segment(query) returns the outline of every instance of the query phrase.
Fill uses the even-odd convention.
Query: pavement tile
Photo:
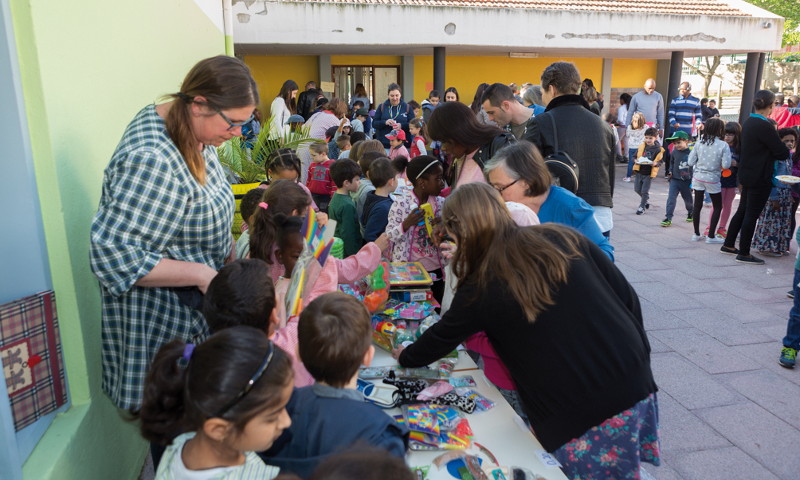
[[[747,401],[747,399],[715,380],[713,375],[709,374],[675,352],[651,354],[651,363],[657,385],[683,406],[689,410],[742,403]]]
[[[800,366],[793,369],[788,369],[783,367],[778,364],[778,360],[782,346],[779,340],[767,343],[737,346],[731,349],[737,354],[748,357],[760,363],[763,371],[768,371],[796,385],[800,385]]]
[[[648,340],[650,343],[652,353],[660,353],[674,351],[670,347],[666,345],[654,337],[652,335],[650,332],[647,332]]]
[[[694,310],[683,310],[674,312],[677,316],[691,325],[728,346],[736,345],[762,343],[773,340],[756,327],[743,325],[742,323],[734,319],[721,317],[717,311],[710,309],[698,309]]]
[[[760,285],[756,285],[746,279],[726,278],[728,279],[717,279],[707,280],[713,285],[717,286],[719,290],[725,291],[743,300],[764,301],[775,299],[775,294],[767,290],[764,290]]]
[[[737,447],[728,447],[719,449],[682,453],[674,458],[669,457],[669,463],[685,480],[775,480],[779,478],[768,471],[756,461]]]
[[[699,307],[712,308],[716,309],[720,308],[741,305],[749,302],[747,301],[727,292],[721,291],[717,292],[705,292],[690,294],[687,295],[694,300],[694,305]]]
[[[658,395],[661,446],[662,450],[671,452],[704,450],[731,446],[731,443],[665,392],[661,391]]]
[[[661,465],[657,467],[650,464],[642,464],[647,472],[654,478],[658,480],[684,480],[684,478],[676,471],[668,465],[663,460]]]
[[[798,430],[756,404],[749,403],[744,405],[732,405],[698,410],[693,412],[719,432],[739,448],[764,466],[768,470],[785,479],[797,479],[800,473],[800,457],[797,453],[796,439],[798,435]],[[734,478],[750,478],[740,473]]]
[[[757,371],[745,372],[716,376],[718,380],[728,385],[763,408],[794,427],[800,430],[800,386],[786,382],[784,378],[774,373],[762,369]]]
[[[735,263],[729,266],[725,266],[709,268],[699,268],[696,263],[683,258],[673,259],[664,259],[659,263],[670,265],[672,269],[677,270],[687,275],[692,278],[700,279],[719,278],[728,278],[735,277],[741,274],[738,270],[743,266]]]
[[[640,297],[640,303],[644,320],[645,327],[647,331],[680,328],[687,328],[691,326],[674,314],[665,310],[652,302]]]
[[[678,296],[677,293],[683,294],[716,291],[721,289],[709,281],[692,278],[678,271],[670,270],[655,270],[647,273],[649,273],[649,280],[659,282],[665,285],[667,289],[664,294],[672,298],[675,303],[681,303],[685,301],[685,297]]]
[[[760,368],[760,364],[748,358],[734,353],[727,346],[703,332],[694,328],[683,329],[663,330],[653,332],[652,335],[693,363],[707,372],[713,374],[753,370]]]

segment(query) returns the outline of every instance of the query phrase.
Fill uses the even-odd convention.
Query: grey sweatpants
[[[649,192],[652,178],[648,175],[643,175],[636,172],[634,180],[634,191],[641,196],[640,208],[644,208],[648,202],[649,198]]]

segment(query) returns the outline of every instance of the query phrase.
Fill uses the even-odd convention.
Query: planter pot
[[[240,210],[240,206],[241,200],[247,192],[259,186],[261,182],[254,182],[256,183],[238,184],[232,184],[231,186],[235,199],[235,208],[236,206],[232,228],[232,232],[235,239],[238,239],[241,234],[241,228],[243,220]]]

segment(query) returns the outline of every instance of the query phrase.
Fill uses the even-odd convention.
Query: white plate
[[[779,181],[783,183],[791,184],[795,184],[800,183],[800,177],[789,175],[779,175],[774,177]]]
[[[653,161],[644,158],[640,158],[637,162],[638,164],[643,165],[649,165],[653,164]]]

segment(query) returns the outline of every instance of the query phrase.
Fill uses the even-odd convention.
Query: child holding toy
[[[443,263],[440,251],[430,238],[424,222],[424,214],[420,206],[427,203],[432,207],[433,217],[439,217],[445,199],[439,195],[444,187],[443,170],[440,162],[434,157],[426,155],[414,158],[408,164],[406,171],[407,178],[413,189],[404,189],[396,195],[395,200],[390,209],[386,231],[392,244],[391,261],[396,262],[420,262],[427,271],[436,277],[432,289],[435,299],[441,303],[444,291],[443,270]]]
[[[408,444],[408,431],[374,405],[367,403],[362,393],[356,389],[359,366],[371,364],[374,353],[370,315],[364,306],[355,298],[339,292],[334,292],[322,296],[310,303],[301,314],[298,325],[300,357],[317,382],[311,386],[295,390],[287,407],[294,424],[274,443],[271,449],[260,454],[266,463],[279,466],[284,471],[295,473],[306,479],[322,460],[359,442],[363,442],[386,451],[399,458],[404,458]]]
[[[268,267],[261,259],[245,259],[232,262],[224,266],[210,284],[204,299],[203,313],[212,334],[227,328],[238,326],[246,326],[255,328],[267,334],[269,338],[291,358],[294,374],[294,386],[299,387],[311,385],[314,381],[297,356],[298,339],[296,318],[288,324],[285,320],[285,308],[283,304],[285,292],[279,297],[269,274]]]
[[[292,392],[292,372],[289,357],[260,331],[250,327],[240,326],[220,331],[198,346],[177,339],[161,347],[153,360],[145,385],[141,409],[138,414],[141,432],[144,438],[154,443],[168,445],[154,477],[159,480],[179,478],[274,479],[280,470],[264,463],[254,452],[269,448],[291,423],[286,407]]]

